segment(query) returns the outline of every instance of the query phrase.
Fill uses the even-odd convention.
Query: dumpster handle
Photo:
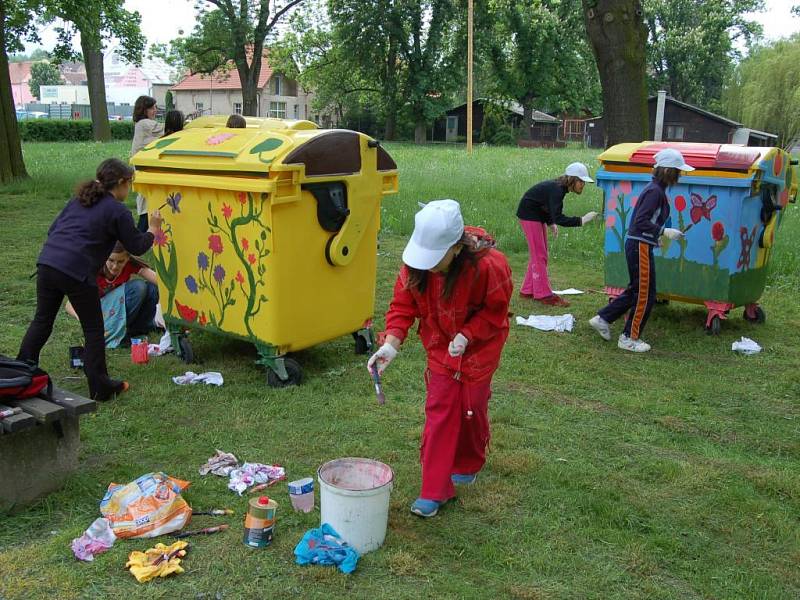
[[[379,140],[376,140],[372,139],[367,142],[368,147],[371,148],[376,148],[380,146],[381,144]],[[793,163],[796,164],[796,163],[797,162]]]
[[[800,159],[791,159],[790,161],[790,165],[795,165],[795,166],[799,164],[800,163]]]

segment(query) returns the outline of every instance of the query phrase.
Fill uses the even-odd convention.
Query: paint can
[[[249,499],[248,510],[245,519],[243,543],[250,547],[259,548],[263,548],[269,545],[272,541],[277,507],[277,503],[273,500],[266,496]]]
[[[149,359],[148,350],[148,342],[147,338],[140,339],[134,337],[131,341],[131,359],[134,364],[147,364]]]

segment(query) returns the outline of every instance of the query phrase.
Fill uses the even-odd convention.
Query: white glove
[[[668,239],[673,241],[683,237],[684,233],[678,229],[670,228],[665,228],[663,231],[663,235]]]
[[[468,342],[467,338],[460,333],[458,333],[449,344],[448,351],[451,357],[458,357],[463,355],[467,346]]]
[[[555,224],[550,224],[549,226],[551,233],[551,235],[555,238],[559,237],[558,236],[558,226]]]
[[[380,347],[377,352],[372,355],[367,364],[367,368],[371,374],[373,365],[377,362],[378,368],[378,373],[382,374],[391,361],[397,356],[398,352],[392,345],[387,342]]]
[[[581,218],[581,222],[582,226],[585,225],[593,220],[597,217],[599,213],[595,211],[591,211],[587,213]]]

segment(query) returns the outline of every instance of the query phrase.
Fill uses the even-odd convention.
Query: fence
[[[87,104],[69,104],[65,103],[57,104],[29,103],[25,105],[26,112],[39,112],[46,113],[52,119],[91,119],[91,107]],[[132,118],[133,106],[125,104],[121,105],[108,102],[107,107],[109,118],[128,119]]]

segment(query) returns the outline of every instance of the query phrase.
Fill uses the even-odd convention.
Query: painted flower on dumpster
[[[227,219],[231,218],[232,213],[232,209],[228,204],[224,203],[223,202],[222,210],[223,216]]]
[[[237,271],[237,273],[235,277],[236,281],[240,284],[243,284],[244,282],[244,277],[241,271]]]
[[[221,265],[217,265],[214,269],[213,273],[213,277],[218,284],[222,283],[225,277],[225,270]]]
[[[711,230],[712,239],[717,242],[721,241],[725,235],[725,231],[723,223],[719,221],[713,223]]]
[[[209,257],[203,252],[198,253],[198,266],[201,271],[207,270],[209,266]]]
[[[208,237],[209,245],[209,249],[215,254],[221,254],[223,250],[221,235],[212,235]]]
[[[246,193],[242,192],[240,192],[236,194],[237,200],[243,205],[247,203],[247,197]]]
[[[201,326],[205,326],[207,324],[208,320],[204,312],[201,312],[199,319],[199,323]]]
[[[154,235],[154,242],[157,246],[162,247],[166,246],[169,241],[167,236],[163,229],[159,228]]]
[[[236,136],[235,134],[229,133],[221,133],[209,137],[206,141],[206,145],[218,145]]]
[[[256,262],[256,258],[254,254],[252,253],[250,253],[247,258],[248,258],[248,262],[251,264],[255,264]]]
[[[187,288],[190,292],[194,294],[198,293],[198,287],[197,282],[193,276],[190,275],[185,278],[185,284]]]
[[[674,200],[674,205],[675,207],[679,212],[685,210],[686,206],[686,200],[684,196],[682,195],[677,195]]]
[[[241,246],[244,251],[247,251],[249,248],[249,241],[246,239],[248,238],[242,238],[241,241]]]
[[[620,191],[624,194],[630,194],[632,190],[632,185],[630,181],[621,181],[618,186]]]
[[[616,216],[612,214],[613,215],[608,215],[605,221],[605,224],[607,228],[612,228],[615,226],[616,222]]]
[[[608,211],[612,211],[617,209],[617,202],[616,198],[612,196],[609,200],[608,203]]]
[[[188,306],[182,304],[175,300],[175,304],[179,314],[182,319],[188,322],[194,322],[198,315],[198,311]]]
[[[631,199],[631,207],[636,207],[636,206],[638,203],[639,196],[633,196]]]

